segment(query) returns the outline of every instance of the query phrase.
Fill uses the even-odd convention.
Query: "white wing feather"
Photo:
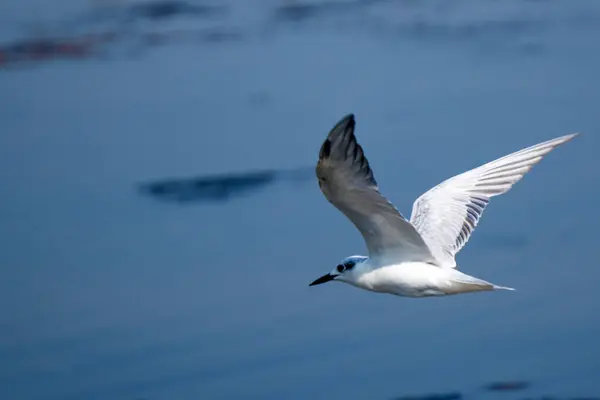
[[[410,221],[425,241],[435,257],[443,267],[456,268],[455,256],[466,243],[479,221],[487,205],[492,197],[505,193],[548,153],[558,146],[572,139],[578,134],[570,134],[523,149],[451,178],[434,187],[422,195],[414,202]]]

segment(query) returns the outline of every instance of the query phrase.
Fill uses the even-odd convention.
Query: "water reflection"
[[[284,22],[303,22],[321,17],[342,15],[349,12],[358,11],[364,11],[365,8],[371,5],[381,3],[389,3],[391,0],[356,0],[352,1],[331,1],[311,2],[301,1],[285,2],[275,7],[272,13],[275,21]]]
[[[416,395],[400,396],[393,399],[395,400],[458,400],[463,399],[463,394],[459,392],[451,392],[447,393],[433,394]]]
[[[490,383],[483,386],[483,392],[478,390],[474,391],[454,391],[442,393],[428,393],[412,395],[403,395],[392,398],[394,400],[458,400],[470,398],[475,399],[483,397],[487,397],[485,392],[493,392],[509,393],[526,391],[532,387],[531,381],[519,380],[517,381],[499,381]],[[536,400],[600,400],[600,397],[590,396],[556,396],[544,394],[540,395],[531,394],[525,397],[510,397],[504,396],[505,399],[513,399],[517,400],[521,399]]]
[[[524,390],[530,387],[530,382],[524,381],[500,381],[498,382],[493,382],[484,386],[485,390],[494,392],[495,391],[499,392],[512,391],[517,391]]]
[[[359,31],[394,41],[411,40],[431,44],[466,43],[477,48],[490,49],[515,48],[522,54],[536,56],[544,53],[548,44],[539,40],[538,35],[542,32],[569,26],[582,28],[596,24],[600,18],[596,9],[588,10],[581,2],[559,14],[542,2],[529,2],[518,5],[488,1],[476,3],[466,0],[448,3],[430,0],[422,2],[382,0],[304,2],[300,1],[275,3],[257,22],[239,24],[232,16],[231,8],[224,5],[213,5],[181,0],[150,0],[130,4],[126,2],[102,8],[93,9],[85,16],[66,16],[55,34],[51,30],[43,37],[29,36],[0,45],[0,66],[10,66],[26,61],[30,63],[59,58],[83,59],[103,51],[109,51],[114,44],[136,42],[138,47],[148,49],[157,44],[178,43],[219,43],[261,38],[265,31],[272,35],[299,24],[309,28],[309,22],[323,21],[326,29],[347,29],[352,32]],[[186,27],[164,29],[164,21],[182,22],[186,20]]]
[[[214,202],[225,202],[229,200],[253,193],[279,182],[301,182],[314,179],[314,168],[309,167],[290,170],[266,170],[195,177],[163,179],[140,183],[137,187],[139,193],[161,201],[179,203]]]
[[[195,3],[179,0],[158,0],[154,1],[149,1],[141,3],[135,3],[125,8],[126,18],[130,21],[141,19],[148,19],[154,21],[168,19],[178,17],[211,17],[224,14],[228,11],[228,8],[223,6],[217,6]]]

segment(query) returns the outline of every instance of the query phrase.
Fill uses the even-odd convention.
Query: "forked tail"
[[[493,285],[493,290],[504,290],[515,291],[516,289],[509,287],[500,286],[496,285]]]
[[[473,277],[456,270],[452,270],[454,273],[452,277],[450,286],[447,290],[451,293],[460,293],[482,291],[507,290],[514,291],[514,288],[496,285],[481,279]]]

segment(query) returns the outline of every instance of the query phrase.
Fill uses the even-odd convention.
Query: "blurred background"
[[[600,3],[594,0],[324,0],[306,1],[94,0],[7,0],[0,2],[0,244],[0,399],[37,399],[381,399],[540,398],[567,399],[600,397],[600,307],[598,240],[600,93]],[[532,144],[575,131],[583,135],[554,151],[507,194],[493,200],[457,263],[464,272],[518,290],[418,300],[372,294],[339,283],[308,288],[311,281],[332,269],[343,257],[367,252],[359,232],[320,193],[314,173],[319,147],[334,123],[351,111],[357,117],[357,134],[383,191],[407,217],[417,196],[446,178]]]

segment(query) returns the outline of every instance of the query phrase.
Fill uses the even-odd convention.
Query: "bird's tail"
[[[504,290],[516,290],[513,288],[496,285],[484,280],[470,276],[459,271],[453,270],[454,273],[451,279],[452,284],[451,285],[450,291],[459,293],[477,291]]]
[[[516,290],[516,289],[509,287],[494,285],[493,286],[493,290],[507,290],[512,291]]]

